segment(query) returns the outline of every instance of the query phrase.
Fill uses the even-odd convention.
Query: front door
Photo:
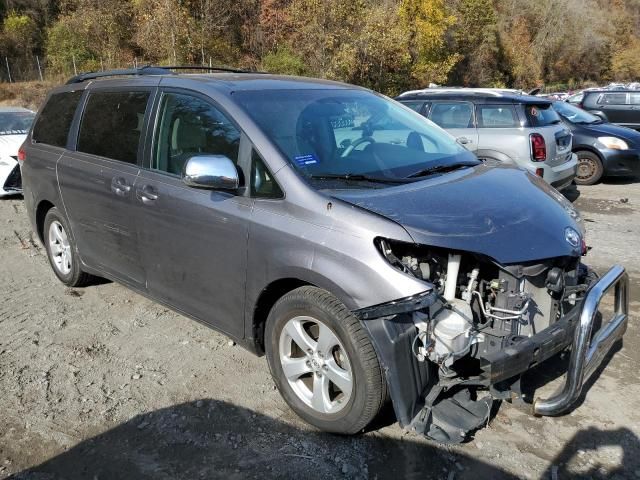
[[[249,197],[233,193],[200,189],[186,186],[180,176],[185,163],[191,156],[213,154],[226,156],[238,164],[240,157],[241,133],[230,120],[206,98],[189,93],[165,91],[160,98],[148,168],[142,169],[135,187],[135,203],[140,228],[138,234],[145,266],[148,292],[156,298],[231,335],[241,337],[244,331],[244,304],[248,237],[248,220],[251,214],[252,202]]]
[[[62,197],[81,257],[85,264],[98,269],[123,282],[136,287],[144,286],[144,273],[138,249],[136,227],[132,214],[135,183],[139,172],[138,162],[142,126],[152,93],[151,89],[139,91],[90,91],[82,117],[75,151],[67,151],[58,162],[57,171]]]

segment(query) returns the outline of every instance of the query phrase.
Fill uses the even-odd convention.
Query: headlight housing
[[[607,148],[617,150],[628,150],[628,144],[623,140],[619,138],[615,137],[610,137],[606,136],[604,137],[598,137],[598,141],[602,144]]]

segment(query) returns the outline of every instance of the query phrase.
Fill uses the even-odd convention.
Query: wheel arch
[[[572,150],[576,155],[581,151],[585,151],[596,155],[604,166],[604,158],[601,153],[596,148],[589,145],[577,145],[579,146],[575,146]]]
[[[291,278],[281,278],[273,281],[262,290],[253,306],[251,335],[253,339],[256,353],[260,355],[264,354],[264,337],[266,321],[269,314],[274,305],[281,297],[298,288],[307,285],[315,285],[299,278],[289,277]]]
[[[36,208],[35,222],[36,220],[36,232],[41,242],[44,243],[44,224],[46,216],[49,211],[56,206],[50,201],[45,199],[40,201]]]

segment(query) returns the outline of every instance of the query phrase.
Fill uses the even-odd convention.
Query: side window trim
[[[80,103],[82,108],[77,109],[72,125],[73,131],[73,136],[70,135],[68,143],[68,150],[84,155],[88,155],[97,158],[103,159],[120,164],[132,166],[140,168],[144,160],[144,145],[146,140],[145,133],[157,92],[157,87],[147,86],[120,86],[116,87],[94,89],[86,88]],[[81,125],[85,114],[89,99],[92,93],[117,93],[120,92],[129,92],[133,93],[142,92],[148,92],[149,96],[145,110],[142,128],[138,142],[136,163],[132,163],[109,157],[101,156],[86,152],[79,151],[77,148]]]
[[[249,168],[250,176],[246,190],[251,197],[257,200],[270,201],[283,201],[286,197],[286,193],[279,183],[276,179],[272,171],[269,167],[263,156],[255,145],[250,142],[247,137],[247,141],[249,148]],[[254,151],[259,158],[263,166],[282,195],[278,197],[261,196],[254,193],[254,167],[255,163],[253,159],[253,155]]]

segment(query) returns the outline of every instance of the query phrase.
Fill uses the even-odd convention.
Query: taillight
[[[545,141],[543,136],[537,133],[534,133],[530,135],[532,154],[532,160],[535,162],[546,161],[546,146]]]
[[[24,162],[26,159],[26,153],[24,149],[22,148],[21,147],[18,151],[18,155],[17,157],[19,162]]]

